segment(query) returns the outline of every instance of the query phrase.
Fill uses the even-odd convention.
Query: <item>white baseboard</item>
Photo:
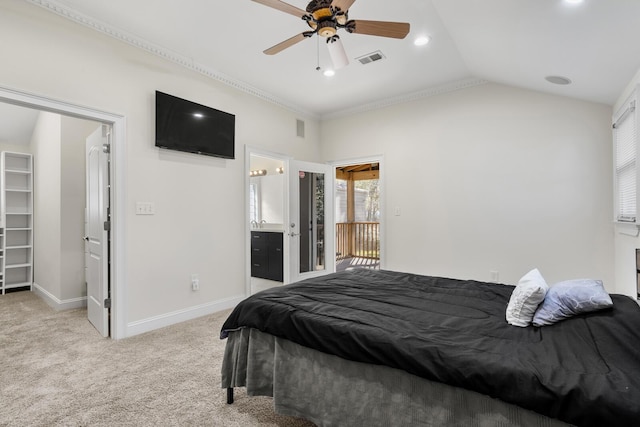
[[[240,302],[245,299],[244,295],[222,300],[196,306],[133,322],[127,323],[126,337],[129,337],[190,320],[221,311],[233,308]]]
[[[86,296],[84,297],[72,298],[74,299],[61,300],[56,297],[50,293],[41,286],[34,282],[32,285],[32,289],[34,293],[44,300],[47,304],[55,310],[60,311],[79,308],[87,307],[87,300]]]

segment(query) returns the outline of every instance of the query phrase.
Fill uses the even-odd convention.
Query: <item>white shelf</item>
[[[1,268],[0,279],[0,293],[4,294],[6,289],[32,287],[33,277],[32,265],[33,261],[33,192],[32,155],[25,153],[19,153],[3,151],[0,157],[0,195],[2,216],[0,220],[0,224],[4,225],[0,239],[0,264]]]
[[[25,282],[21,283],[14,283],[9,285],[5,285],[4,288],[7,289],[11,289],[25,287],[29,286],[29,287],[33,284],[30,282]]]
[[[31,263],[22,263],[20,264],[9,264],[4,266],[5,270],[8,269],[23,268],[27,267],[31,267]]]

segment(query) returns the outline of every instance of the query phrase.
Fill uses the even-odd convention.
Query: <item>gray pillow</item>
[[[611,307],[613,303],[609,295],[604,289],[602,281],[598,280],[580,279],[560,282],[550,287],[542,303],[537,310],[533,318],[533,326],[539,326],[550,325],[564,319],[579,314],[600,310],[606,308]]]
[[[511,296],[506,311],[506,319],[508,323],[515,326],[526,327],[530,325],[535,312],[539,305],[543,300],[549,288],[545,280],[542,276],[538,269],[533,269],[526,274],[520,279]]]

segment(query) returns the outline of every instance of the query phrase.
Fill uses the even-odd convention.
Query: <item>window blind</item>
[[[617,220],[624,222],[635,222],[637,209],[637,163],[636,159],[637,155],[637,127],[635,109],[635,99],[629,103],[627,108],[620,114],[618,120],[613,124],[614,132],[614,138],[616,154],[616,179],[617,203]]]

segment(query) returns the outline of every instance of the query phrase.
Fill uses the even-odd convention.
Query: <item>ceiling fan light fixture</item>
[[[335,36],[337,29],[334,22],[333,22],[329,20],[325,20],[325,21],[318,22],[318,26],[317,33],[321,36],[327,38],[329,38]]]
[[[342,43],[339,37],[335,36],[327,40],[329,53],[335,70],[342,68],[349,64],[348,58],[346,52]]]

